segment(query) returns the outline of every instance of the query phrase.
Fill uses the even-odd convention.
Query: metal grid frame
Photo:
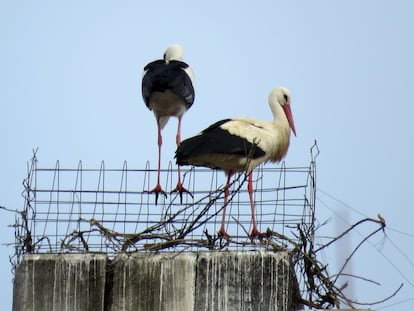
[[[112,257],[121,252],[187,250],[211,249],[248,250],[266,248],[277,249],[286,248],[299,241],[295,228],[304,226],[312,232],[315,210],[316,153],[312,146],[310,165],[302,167],[286,167],[284,163],[274,166],[260,166],[253,171],[255,209],[259,229],[268,234],[266,239],[249,239],[248,234],[251,229],[251,215],[245,173],[233,177],[227,209],[227,230],[231,237],[230,242],[216,235],[220,225],[226,177],[222,172],[201,168],[182,169],[184,186],[191,191],[193,197],[184,193],[182,203],[177,193],[171,193],[165,198],[161,195],[156,206],[154,194],[147,193],[156,177],[156,170],[152,170],[147,162],[146,169],[131,169],[125,161],[121,169],[106,168],[104,161],[97,169],[84,168],[81,162],[74,168],[61,167],[59,160],[53,168],[40,168],[35,154],[32,158],[24,184],[24,208],[16,218],[15,231],[16,266],[25,253],[73,253],[94,252],[105,253]],[[173,189],[177,172],[171,162],[168,168],[161,171],[165,189]]]

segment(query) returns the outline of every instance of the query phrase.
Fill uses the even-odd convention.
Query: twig
[[[345,273],[341,273],[340,276],[345,276],[354,278],[359,279],[360,279],[367,282],[372,283],[379,286],[381,285],[380,283],[370,279],[364,277],[351,274]],[[334,278],[338,276],[340,274],[334,274],[330,276],[330,278]]]
[[[17,210],[14,210],[7,208],[4,206],[0,206],[0,209],[2,209],[8,212],[19,213],[21,213]]]
[[[354,301],[350,300],[355,304],[363,306],[362,305],[368,306],[366,305],[369,305],[370,306],[378,304],[383,303],[389,300],[395,296],[396,296],[399,291],[401,290],[404,285],[403,282],[392,294],[381,300],[373,302],[367,302],[363,303],[363,302]]]
[[[315,254],[316,253],[325,248],[329,246],[344,236],[350,232],[356,227],[365,222],[372,222],[380,224],[382,230],[385,226],[385,222],[383,218],[382,217],[378,220],[371,218],[366,218],[359,221],[346,230],[341,234],[337,237],[328,243],[315,250]]]
[[[336,282],[339,276],[340,276],[347,265],[352,257],[361,246],[364,242],[365,242],[371,237],[384,228],[382,227],[373,232],[367,236],[360,242],[346,259],[343,265],[339,271],[337,275],[334,280],[334,284]]]

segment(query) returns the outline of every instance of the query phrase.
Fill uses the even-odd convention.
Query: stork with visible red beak
[[[248,191],[250,200],[252,217],[252,230],[249,236],[253,238],[262,236],[257,227],[254,210],[252,175],[252,170],[261,163],[272,162],[279,162],[286,155],[290,140],[290,129],[296,137],[296,131],[290,106],[290,92],[285,88],[279,87],[272,90],[269,96],[269,105],[274,117],[274,121],[262,121],[249,118],[234,118],[221,120],[204,129],[200,134],[182,141],[176,151],[177,165],[186,165],[203,166],[223,170],[227,176],[221,226],[219,234],[227,239],[231,239],[225,229],[225,220],[227,201],[232,173],[245,171],[248,175]]]
[[[194,89],[194,75],[190,66],[183,61],[183,50],[180,45],[174,44],[167,49],[162,60],[157,60],[150,63],[145,66],[142,80],[142,95],[145,103],[148,108],[153,111],[157,122],[158,138],[158,167],[157,184],[153,189],[147,192],[156,193],[156,202],[157,204],[159,194],[167,195],[160,185],[161,150],[162,142],[162,138],[161,131],[165,126],[172,115],[178,118],[178,124],[176,138],[176,144],[179,145],[181,138],[181,122],[183,114],[191,107],[194,101],[195,94]],[[182,200],[182,193],[185,192],[191,194],[188,190],[183,187],[181,180],[180,168],[178,166],[178,180],[176,188],[173,191],[179,192]]]

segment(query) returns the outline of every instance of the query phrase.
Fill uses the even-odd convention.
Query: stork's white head
[[[270,92],[269,99],[269,104],[272,111],[275,117],[278,117],[277,114],[278,109],[277,109],[276,105],[280,105],[282,107],[289,125],[289,126],[296,137],[296,131],[291,110],[290,108],[291,96],[289,90],[283,87],[278,87],[274,89]]]
[[[167,49],[164,54],[164,60],[167,62],[173,60],[183,61],[184,52],[182,47],[181,46],[177,44],[174,44],[167,48]]]

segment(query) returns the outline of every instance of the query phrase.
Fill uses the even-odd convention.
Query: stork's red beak
[[[288,120],[289,125],[292,130],[292,131],[296,137],[296,131],[292,114],[291,110],[290,105],[291,104],[287,103],[283,105],[282,106]]]

